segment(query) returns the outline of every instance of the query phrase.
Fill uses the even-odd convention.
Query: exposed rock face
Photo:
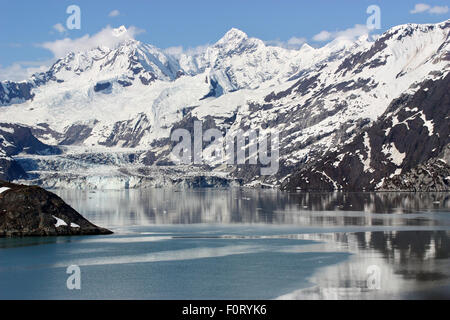
[[[60,198],[54,194],[36,186],[27,186],[8,183],[0,180],[0,237],[29,236],[51,236],[74,235],[102,235],[111,234],[111,231],[94,225],[84,218]]]
[[[31,92],[33,85],[29,82],[14,82],[6,81],[1,83],[0,84],[0,106],[7,105],[13,103],[18,103],[33,99],[34,95]]]
[[[289,190],[303,190],[307,191],[318,190],[328,191],[339,190],[357,191],[382,189],[383,182],[399,175],[384,186],[390,190],[396,190],[396,184],[400,189],[420,191],[448,189],[448,164],[439,160],[428,161],[443,153],[450,142],[450,129],[448,123],[450,115],[450,74],[444,78],[434,81],[426,81],[414,95],[404,95],[393,102],[379,120],[368,128],[363,130],[351,141],[342,147],[339,151],[329,152],[320,160],[298,171],[294,174],[284,183],[283,188]],[[402,183],[401,179],[405,179],[409,182]],[[404,177],[400,177],[401,174],[408,174]],[[434,171],[426,172],[427,168]]]
[[[33,130],[28,127],[17,124],[5,123],[0,123],[0,179],[11,180],[27,178],[28,176],[21,166],[13,157],[21,153],[32,155],[44,155],[57,154],[61,153],[60,149],[57,147],[47,145],[43,143],[34,136]]]
[[[81,143],[88,138],[92,131],[92,126],[95,122],[94,120],[92,123],[84,124],[80,124],[78,123],[70,126],[65,132],[64,137],[65,137],[60,143],[60,145],[76,145],[80,143]]]
[[[226,188],[232,186],[239,186],[242,181],[228,179],[219,177],[195,176],[195,177],[179,179],[173,181],[173,185],[181,186],[187,188]]]
[[[12,180],[15,179],[24,179],[28,177],[28,176],[20,164],[16,161],[10,158],[6,157],[0,157],[0,179]]]
[[[10,156],[14,156],[20,153],[41,155],[60,154],[61,152],[58,147],[46,145],[36,138],[29,127],[18,124],[6,123],[0,123],[0,144],[1,142],[0,150]]]
[[[446,191],[450,190],[450,144],[447,145],[444,157],[433,158],[421,164],[407,172],[385,180],[381,189],[383,191],[389,191],[393,190],[404,191]]]

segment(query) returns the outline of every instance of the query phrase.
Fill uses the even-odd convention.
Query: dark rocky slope
[[[378,190],[385,189],[425,191],[436,190],[449,190],[448,171],[448,163],[444,159],[438,161],[450,142],[450,74],[436,81],[426,81],[414,95],[403,95],[392,103],[378,121],[366,129],[338,151],[328,153],[320,160],[298,170],[287,179],[282,186],[283,190],[323,191],[344,190],[349,191]],[[426,167],[432,166],[436,168],[435,174],[430,173],[432,185],[429,177],[424,181],[419,181],[424,175],[420,173],[420,164]],[[400,176],[409,173],[409,182],[405,184],[399,183]],[[429,160],[435,158],[439,165],[435,162]],[[438,177],[439,173],[445,175]],[[415,177],[415,181],[410,180]]]
[[[27,236],[51,236],[74,235],[102,235],[111,234],[111,231],[94,225],[84,218],[60,198],[54,194],[36,186],[29,186],[13,184],[4,181],[0,181],[0,221],[0,237]]]
[[[27,174],[19,163],[13,159],[9,157],[0,157],[0,179],[12,180],[17,179],[23,179],[28,177],[28,175]]]
[[[445,149],[444,154],[439,157],[430,159],[407,172],[385,180],[381,189],[381,191],[391,191],[395,190],[408,191],[425,191],[429,192],[444,191],[450,190],[450,143]]]
[[[0,179],[7,180],[23,179],[28,177],[25,171],[17,161],[13,157],[21,153],[26,154],[43,155],[56,154],[60,154],[61,150],[57,147],[51,146],[43,143],[35,137],[31,128],[22,125],[9,123],[0,123]]]
[[[5,81],[0,83],[0,106],[9,105],[13,103],[22,102],[33,99],[34,95],[31,92],[33,85],[31,82],[17,82]]]

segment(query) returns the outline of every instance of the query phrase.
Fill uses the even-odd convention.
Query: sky
[[[37,1],[21,0],[0,0],[0,80],[23,80],[34,72],[45,71],[52,62],[69,51],[88,48],[98,42],[108,44],[112,41],[110,35],[112,29],[124,25],[129,29],[127,36],[163,49],[170,48],[170,53],[196,49],[216,42],[231,28],[237,28],[245,32],[251,37],[259,38],[268,44],[296,48],[306,42],[315,47],[321,46],[339,36],[355,37],[368,32],[366,22],[370,15],[366,9],[373,4],[380,8],[380,29],[372,30],[371,33],[380,34],[389,28],[403,23],[437,23],[450,18],[450,0],[438,0],[312,0],[230,0],[224,1],[202,0],[130,0],[126,1],[120,0],[97,1],[87,0],[41,0]],[[81,12],[80,29],[68,29],[67,20],[71,15],[65,12],[70,5],[77,5]]]

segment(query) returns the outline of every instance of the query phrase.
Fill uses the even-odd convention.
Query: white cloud
[[[211,46],[210,44],[206,44],[204,45],[200,45],[195,47],[187,48],[185,51],[186,54],[189,55],[196,55],[204,53],[207,49],[207,48]]]
[[[429,11],[429,13],[434,14],[444,14],[448,12],[449,11],[449,7],[447,6],[434,6],[436,7],[432,7]]]
[[[414,9],[410,11],[411,14],[415,14],[429,12],[427,13],[434,14],[444,14],[448,12],[449,10],[448,6],[437,6],[431,7],[433,6],[423,3],[419,3],[415,5]]]
[[[273,46],[285,48],[290,49],[297,49],[301,47],[305,42],[306,44],[307,39],[302,37],[291,37],[290,39],[286,41],[276,40],[265,41],[265,44],[269,46]]]
[[[299,46],[305,43],[306,43],[306,38],[300,37],[293,37],[288,40],[287,44],[291,46]]]
[[[111,17],[116,17],[120,15],[120,11],[118,10],[114,10],[110,12],[108,16]]]
[[[87,34],[84,36],[76,39],[66,38],[59,40],[38,44],[38,46],[49,50],[53,53],[56,58],[61,57],[71,52],[77,52],[89,50],[99,46],[105,46],[110,48],[114,48],[118,44],[126,40],[134,39],[137,34],[144,32],[145,31],[132,26],[118,33],[114,28],[107,26],[99,32],[91,36]]]
[[[421,13],[426,11],[430,9],[431,7],[431,6],[427,4],[419,3],[420,4],[416,4],[413,10],[410,11],[411,14]]]
[[[164,52],[167,54],[175,56],[179,56],[183,54],[184,52],[184,50],[182,46],[173,46],[175,47],[171,47],[164,49]]]
[[[169,48],[164,49],[164,53],[177,57],[179,57],[184,54],[190,56],[192,56],[204,53],[209,46],[210,48],[210,44],[206,44],[204,45],[200,45],[196,47],[186,48],[186,49],[181,46],[167,47]]]
[[[48,61],[28,62],[30,61],[17,62],[7,67],[0,66],[0,81],[8,80],[11,81],[21,81],[29,79],[34,73],[47,71],[54,61],[53,59]]]
[[[323,42],[321,41],[326,41],[330,39],[331,39],[332,35],[331,33],[325,30],[322,31],[314,36],[313,39],[314,41]]]
[[[60,33],[64,33],[66,30],[64,26],[60,23],[58,23],[54,25],[53,28],[55,30],[59,32]]]
[[[354,40],[364,35],[368,35],[370,32],[366,25],[356,24],[354,27],[339,31],[330,31],[324,30],[314,36],[313,39],[314,41],[321,42],[330,40],[335,39],[345,39]]]

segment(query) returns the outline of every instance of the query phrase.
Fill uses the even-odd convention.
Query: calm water
[[[363,299],[399,299],[450,298],[450,193],[414,194],[410,193],[290,194],[272,191],[230,190],[196,190],[180,191],[156,189],[152,190],[107,191],[103,192],[55,191],[87,218],[96,224],[112,229],[116,234],[108,236],[7,239],[0,239],[0,299]],[[66,268],[71,265],[78,265],[81,269],[81,290],[68,290]],[[367,273],[375,267],[376,273],[375,290],[367,281],[372,276]]]

